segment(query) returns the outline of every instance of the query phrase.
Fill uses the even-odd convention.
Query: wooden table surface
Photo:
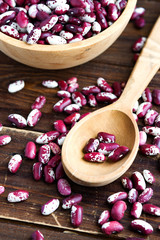
[[[123,190],[119,179],[113,183],[103,187],[95,188],[90,188],[79,186],[70,181],[73,193],[81,193],[83,197],[82,205],[84,209],[83,224],[78,228],[72,228],[70,221],[70,210],[64,210],[60,207],[55,213],[48,216],[42,216],[40,212],[41,205],[45,203],[52,198],[58,198],[61,202],[63,198],[57,193],[56,183],[48,184],[41,180],[37,182],[33,180],[32,173],[32,165],[37,160],[29,160],[23,156],[23,162],[19,170],[16,174],[12,174],[8,171],[7,166],[9,160],[13,154],[18,153],[24,156],[24,150],[25,146],[28,141],[34,141],[39,132],[45,132],[53,130],[53,121],[60,119],[64,119],[66,115],[53,112],[52,105],[59,100],[56,95],[57,89],[50,89],[44,88],[41,84],[43,80],[51,79],[58,80],[66,80],[73,76],[77,76],[80,86],[80,90],[84,86],[95,84],[98,77],[104,77],[110,85],[115,81],[123,82],[127,80],[134,65],[131,47],[133,43],[138,37],[143,36],[147,37],[153,25],[160,13],[160,0],[139,0],[137,5],[146,8],[145,20],[147,25],[141,30],[134,29],[133,23],[130,22],[120,38],[105,52],[100,56],[93,60],[83,65],[69,69],[64,70],[52,71],[36,69],[23,65],[9,58],[0,52],[0,121],[5,127],[1,133],[11,135],[12,139],[11,143],[0,148],[0,185],[4,185],[6,190],[0,197],[0,240],[23,240],[31,239],[32,232],[38,229],[44,234],[45,240],[54,239],[58,240],[62,239],[75,240],[103,239],[108,238],[102,232],[97,223],[97,219],[102,211],[109,208],[106,202],[106,198],[111,194]],[[12,113],[18,113],[26,118],[36,97],[43,94],[47,100],[45,105],[42,109],[42,118],[34,128],[27,127],[25,130],[20,130],[12,126],[6,117]],[[124,176],[130,177],[133,171],[138,170],[142,172],[145,169],[150,169],[154,174],[157,182],[153,185],[154,195],[150,202],[159,205],[160,189],[160,166],[158,170],[158,162],[157,157],[145,157],[138,154],[133,164]],[[130,223],[132,219],[129,212],[131,206],[129,206],[124,218],[120,221],[124,226],[125,229],[120,234],[114,235],[108,239],[124,239],[127,237],[140,237],[148,239],[156,240],[160,239],[160,231],[156,228],[160,222],[160,218],[142,214],[141,218],[147,221],[153,226],[154,230],[152,235],[146,237],[134,232],[130,228]],[[17,204],[8,203],[6,199],[9,192],[19,189],[29,190],[30,196],[28,200]],[[8,93],[7,88],[9,83],[20,79],[25,80],[25,88],[20,92],[13,94]],[[149,86],[152,91],[155,88],[160,88],[160,70],[153,79]],[[85,106],[80,113],[84,113],[93,110]],[[152,107],[160,112],[160,107]]]

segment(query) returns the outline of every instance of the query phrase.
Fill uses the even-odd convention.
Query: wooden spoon
[[[71,129],[64,142],[62,150],[62,161],[64,169],[69,178],[80,185],[89,186],[102,186],[111,183],[125,173],[135,159],[139,145],[139,132],[137,124],[133,116],[132,111],[133,106],[158,70],[160,66],[160,17],[159,17],[150,34],[134,68],[130,76],[126,86],[119,100],[112,104],[95,111],[84,118]],[[105,161],[104,163],[96,163],[88,162],[83,159],[84,154],[83,152],[83,148],[90,138],[96,138],[97,133],[103,131],[116,135],[116,142],[122,145],[129,147],[130,151],[123,159],[117,162],[113,163],[109,161]]]

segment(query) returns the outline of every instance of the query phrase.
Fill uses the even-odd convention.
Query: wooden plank
[[[78,234],[75,232],[65,230],[60,231],[55,228],[54,229],[50,227],[46,227],[34,224],[25,224],[21,222],[13,221],[8,220],[0,219],[0,237],[1,239],[14,240],[20,239],[27,240],[31,240],[31,236],[34,231],[39,230],[44,236],[45,240],[55,239],[58,240],[67,239],[74,240],[78,240],[85,239],[83,240],[97,239],[105,239],[107,238],[103,235],[93,236],[95,235],[90,236],[89,234]]]
[[[50,184],[43,183],[43,180],[35,182],[32,177],[32,166],[35,161],[26,159],[24,156],[23,152],[26,142],[32,140],[34,141],[38,133],[34,132],[24,131],[19,131],[5,127],[2,133],[11,135],[12,139],[11,143],[3,147],[1,151],[0,174],[0,183],[6,187],[6,192],[0,197],[0,218],[5,219],[9,219],[26,223],[30,223],[57,228],[61,230],[73,230],[70,221],[70,211],[61,209],[61,207],[53,214],[47,217],[41,216],[40,209],[42,204],[43,204],[52,198],[58,198],[62,202],[63,197],[58,194],[56,186],[56,183]],[[79,186],[69,181],[71,184],[73,193],[82,193],[83,199],[82,205],[84,209],[84,217],[83,222],[80,228],[74,229],[75,232],[89,233],[94,235],[101,234],[100,228],[97,224],[97,219],[102,211],[110,208],[106,202],[106,198],[111,194],[118,191],[124,191],[121,185],[120,179],[104,187],[96,188],[90,188]],[[159,205],[159,193],[158,189],[160,188],[159,175],[159,171],[157,167],[157,162],[156,158],[143,157],[139,153],[131,168],[127,172],[124,176],[131,176],[131,173],[136,170],[143,171],[143,169],[150,169],[154,174],[156,178],[156,183],[153,187],[154,195],[152,203]],[[27,201],[16,204],[8,203],[6,199],[8,193],[17,189],[24,189],[30,191],[30,197]],[[21,167],[16,174],[12,174],[7,171],[7,164],[10,158],[13,153],[20,153],[23,157],[23,162]],[[128,204],[128,210],[121,222],[125,226],[125,230],[117,236],[121,237],[134,236],[140,236],[130,231],[129,225],[132,219],[130,216],[129,210],[131,206]],[[143,214],[141,218],[151,223],[155,230],[157,228],[159,222],[158,218]],[[159,234],[156,230],[152,236],[158,239]]]
[[[40,70],[35,71],[35,68],[29,75],[27,71],[23,71],[23,78],[26,84],[25,88],[21,91],[15,94],[11,94],[7,92],[7,87],[10,82],[18,79],[22,79],[21,72],[18,67],[14,73],[14,77],[9,77],[3,81],[3,73],[0,78],[1,83],[0,94],[0,98],[3,99],[5,98],[7,100],[1,102],[0,108],[3,113],[1,116],[1,122],[6,126],[11,126],[10,122],[7,119],[8,115],[12,113],[18,113],[27,118],[27,116],[31,110],[31,106],[37,96],[42,95],[42,94],[46,97],[47,101],[45,105],[41,110],[42,114],[41,120],[33,129],[35,131],[47,131],[53,129],[52,123],[58,118],[61,119],[68,115],[59,113],[55,114],[52,109],[54,104],[61,99],[56,95],[59,88],[53,89],[48,89],[42,86],[42,81],[46,79],[54,79],[58,81],[62,79],[67,80],[68,77],[74,76],[78,77],[78,81],[80,85],[80,90],[84,86],[88,86],[92,84],[96,84],[97,77],[105,77],[110,84],[113,80],[118,81],[118,80],[122,81],[127,80],[130,70],[129,68],[120,67],[112,66],[106,69],[103,74],[104,64],[99,64],[98,71],[97,73],[97,67],[91,71],[91,69],[86,66],[83,72],[79,70],[72,74],[67,71],[69,70],[64,71],[64,77],[62,78],[61,72],[50,72],[47,74]],[[93,111],[87,105],[82,109],[81,113],[89,111]],[[14,68],[10,68],[10,72],[11,74]],[[31,131],[32,128],[25,128]],[[88,73],[85,75],[86,71]]]
[[[14,74],[11,73],[15,70],[11,67],[8,74],[8,78],[6,78],[4,82],[4,77],[7,73],[7,69],[3,69],[1,73],[0,79],[1,83],[0,94],[0,99],[5,99],[5,101],[2,100],[0,106],[1,117],[0,121],[6,126],[11,127],[11,123],[7,119],[8,115],[12,113],[16,113],[20,114],[26,118],[31,110],[31,106],[37,96],[42,95],[42,94],[46,97],[47,101],[45,105],[41,110],[42,114],[42,118],[34,128],[27,127],[26,129],[30,130],[43,132],[53,130],[53,122],[58,119],[64,119],[68,114],[58,113],[56,115],[52,108],[55,103],[60,100],[57,96],[57,92],[60,88],[52,89],[47,89],[42,86],[42,81],[46,79],[54,79],[58,81],[62,79],[66,81],[69,77],[74,76],[78,77],[78,81],[80,86],[79,90],[83,87],[95,84],[98,77],[104,77],[111,86],[114,81],[126,82],[131,72],[131,68],[127,67],[113,66],[106,67],[106,64],[98,64],[92,69],[86,64],[84,71],[80,66],[79,70],[74,73],[69,72],[69,70],[65,70],[63,77],[60,71],[46,73],[41,70],[37,70],[33,69],[28,75],[27,69],[20,70],[19,68],[16,68]],[[16,94],[12,94],[8,93],[7,88],[9,83],[18,79],[24,79],[26,84],[24,89]],[[159,71],[152,81],[150,85],[153,88],[157,86],[160,72]],[[96,108],[92,109],[85,105],[80,112],[82,113],[95,110]],[[99,108],[105,105],[103,104],[99,104]],[[23,70],[23,78],[21,72]]]

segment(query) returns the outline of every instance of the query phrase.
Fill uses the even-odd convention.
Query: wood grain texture
[[[46,226],[46,227],[34,224],[26,224],[22,222],[12,221],[1,219],[0,222],[1,239],[14,240],[20,239],[31,240],[31,237],[32,233],[38,229],[39,231],[43,232],[43,234],[45,238],[45,240],[55,239],[56,240],[68,239],[73,240],[79,240],[83,239],[86,240],[90,240],[90,234],[80,233],[77,234],[76,232],[65,230],[60,230],[55,228],[49,227]],[[106,237],[104,236],[100,236],[100,239],[106,239]],[[97,234],[96,236],[92,236],[92,239],[97,239]],[[8,230],[8,229],[10,229],[9,233]],[[18,224],[18,228],[17,230],[17,226]]]
[[[69,180],[71,184],[73,193],[82,193],[83,197],[82,205],[84,209],[84,215],[83,222],[80,228],[76,229],[73,229],[70,223],[70,211],[61,209],[61,207],[53,214],[46,217],[41,215],[40,210],[41,206],[51,198],[57,198],[62,202],[63,197],[58,194],[56,186],[56,183],[51,184],[47,184],[42,180],[38,182],[34,182],[32,175],[32,165],[37,159],[33,161],[25,158],[23,153],[25,146],[28,141],[34,141],[37,136],[37,133],[26,131],[19,131],[6,128],[1,133],[8,134],[13,138],[10,144],[3,147],[1,151],[0,178],[0,183],[6,187],[5,193],[1,195],[0,202],[0,218],[20,222],[40,225],[44,226],[48,226],[62,230],[72,230],[78,233],[89,233],[95,235],[99,234],[101,238],[101,232],[100,228],[97,224],[97,219],[102,211],[110,208],[106,202],[106,198],[111,194],[117,191],[123,191],[120,181],[120,179],[106,186],[97,188],[91,188],[83,187],[73,183]],[[131,173],[137,169],[142,172],[144,168],[150,169],[154,174],[156,178],[156,183],[153,187],[154,192],[154,196],[151,203],[159,205],[159,192],[160,182],[158,181],[159,177],[159,171],[157,167],[157,158],[151,158],[138,155],[133,165],[124,176],[131,176]],[[27,201],[15,204],[7,202],[6,198],[8,193],[18,189],[23,189],[29,191],[30,195],[29,199]],[[18,172],[13,175],[7,171],[7,165],[10,158],[14,153],[20,153],[23,157],[23,162]],[[132,232],[129,227],[131,219],[129,212],[130,207],[121,222],[125,227],[125,231],[115,237],[140,236]],[[141,219],[144,219],[151,223],[155,230],[160,219],[154,217],[143,214]],[[158,231],[154,231],[154,237],[158,237],[159,235]]]
[[[0,122],[7,127],[0,134],[6,133],[12,135],[12,140],[10,144],[0,148],[0,183],[6,187],[6,192],[0,196],[0,240],[7,240],[14,239],[23,240],[30,239],[31,232],[39,228],[45,236],[45,239],[68,239],[82,239],[106,239],[106,237],[101,232],[100,228],[97,224],[97,219],[102,211],[110,208],[106,202],[106,198],[111,194],[123,190],[119,179],[113,183],[104,187],[96,188],[89,188],[80,186],[70,182],[74,193],[82,193],[83,197],[82,205],[84,208],[84,219],[82,225],[77,229],[73,229],[70,223],[70,212],[59,208],[54,215],[46,217],[40,215],[40,206],[51,198],[56,197],[62,201],[63,198],[58,194],[56,187],[56,183],[49,185],[42,180],[38,182],[34,181],[32,175],[32,166],[35,161],[26,159],[24,155],[25,144],[30,140],[34,141],[38,133],[36,132],[45,132],[53,129],[52,121],[65,118],[66,114],[55,114],[52,109],[54,103],[59,99],[56,95],[57,89],[47,89],[41,86],[42,81],[46,79],[65,80],[72,76],[77,76],[80,84],[80,90],[83,86],[94,85],[98,76],[104,77],[111,85],[115,81],[127,81],[133,66],[131,47],[135,39],[139,36],[147,36],[160,12],[160,1],[139,0],[137,5],[146,7],[145,19],[147,23],[144,29],[138,30],[133,27],[133,23],[129,23],[126,29],[120,38],[115,42],[113,46],[100,56],[88,63],[80,66],[65,70],[51,71],[36,69],[22,65],[9,58],[0,52]],[[46,104],[42,109],[42,118],[34,128],[27,127],[24,131],[15,129],[6,118],[11,113],[20,113],[26,118],[31,109],[31,105],[37,96],[44,94],[47,100]],[[138,154],[134,163],[124,176],[130,176],[132,172],[137,170],[150,169],[154,174],[156,178],[156,182],[153,187],[154,195],[150,202],[159,205],[160,175],[160,171],[157,158],[145,157]],[[132,219],[129,213],[130,205],[125,215],[121,222],[125,228],[123,232],[107,239],[123,239],[126,237],[144,237],[139,234],[132,231],[129,226]],[[10,191],[23,188],[30,192],[30,197],[27,201],[17,204],[8,203],[6,199],[7,195]],[[7,165],[10,158],[15,153],[20,153],[23,157],[23,162],[18,172],[14,175],[8,172]],[[148,221],[154,227],[154,233],[144,239],[158,240],[160,235],[157,229],[159,222],[159,218],[143,214],[141,218]],[[24,79],[26,84],[25,88],[21,91],[15,94],[9,94],[7,90],[8,83],[20,79]],[[151,91],[155,88],[160,88],[160,70],[149,85]],[[91,110],[87,105],[82,109],[81,113],[87,112]],[[153,108],[160,112],[160,107],[154,106]],[[102,103],[99,107],[105,106]]]

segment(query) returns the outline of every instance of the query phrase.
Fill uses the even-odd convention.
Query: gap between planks
[[[9,217],[1,215],[0,214],[0,219],[2,219],[14,221],[25,223],[31,224],[44,226],[56,228],[63,230],[64,230],[64,232],[70,231],[74,233],[82,233],[86,234],[99,235],[104,235],[101,233],[96,232],[92,231],[84,230],[78,228],[76,229],[71,228],[67,227],[60,226],[49,224],[45,222],[41,222],[35,221],[34,222],[30,220],[24,220],[17,218],[13,217]]]
[[[2,132],[7,132],[8,131],[13,132],[22,133],[26,135],[30,133],[34,135],[39,136],[44,133],[42,132],[41,132],[29,130],[16,128],[7,127],[3,126]]]

